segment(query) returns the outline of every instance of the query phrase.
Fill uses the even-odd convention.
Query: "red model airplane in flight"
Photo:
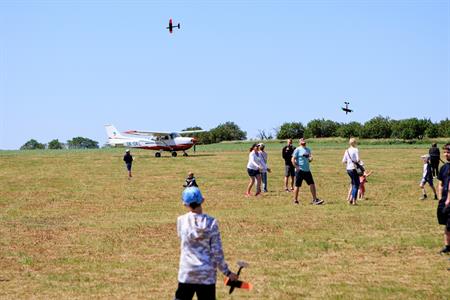
[[[172,22],[172,19],[170,19],[169,22],[169,26],[165,28],[170,30],[168,31],[171,33],[173,32],[173,28],[177,28],[180,29],[180,23],[177,23],[179,24],[174,26]]]

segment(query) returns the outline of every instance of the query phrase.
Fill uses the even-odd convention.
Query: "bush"
[[[301,122],[293,122],[289,123],[283,123],[277,133],[276,138],[279,139],[290,139],[288,138],[294,139],[298,139],[304,137],[304,131],[305,131],[304,127]]]

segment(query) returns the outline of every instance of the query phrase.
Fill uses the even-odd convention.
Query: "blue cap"
[[[198,187],[189,187],[185,189],[182,194],[182,199],[183,203],[188,205],[192,203],[196,203],[201,204],[203,201],[203,197]]]

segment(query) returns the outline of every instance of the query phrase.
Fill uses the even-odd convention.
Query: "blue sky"
[[[92,138],[102,145],[107,141],[103,124],[113,124],[120,130],[179,130],[195,125],[208,130],[227,121],[235,121],[252,139],[261,130],[269,131],[285,122],[299,121],[305,124],[312,119],[323,118],[343,122],[357,121],[362,123],[378,115],[399,119],[413,117],[428,118],[435,122],[450,117],[450,0],[404,1],[282,1],[20,1],[0,0],[0,149],[17,149],[32,137],[45,144],[55,138],[63,142],[77,136]],[[165,28],[170,17],[182,25],[171,36]],[[339,108],[346,100],[351,102],[354,113],[346,116]]]

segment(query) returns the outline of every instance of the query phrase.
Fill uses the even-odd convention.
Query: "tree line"
[[[358,122],[341,123],[330,120],[320,119],[315,119],[308,122],[305,127],[301,122],[286,122],[277,128],[273,129],[274,133],[263,130],[259,130],[258,139],[263,140],[274,139],[301,138],[344,137],[342,138],[354,137],[374,139],[387,138],[393,138],[406,140],[427,138],[450,137],[450,120],[447,118],[439,122],[434,123],[428,119],[423,119],[413,118],[398,120],[394,120],[387,117],[377,116],[362,124]],[[241,129],[238,125],[233,122],[226,122],[208,131],[192,134],[189,135],[197,138],[199,144],[207,144],[218,143],[224,141],[243,140],[247,140],[247,133]],[[82,137],[75,137],[64,144],[55,139],[46,144],[42,144],[33,139],[29,140],[20,148],[21,150],[40,149],[92,149],[99,148],[98,142]],[[203,130],[198,126],[185,128],[184,130]]]

